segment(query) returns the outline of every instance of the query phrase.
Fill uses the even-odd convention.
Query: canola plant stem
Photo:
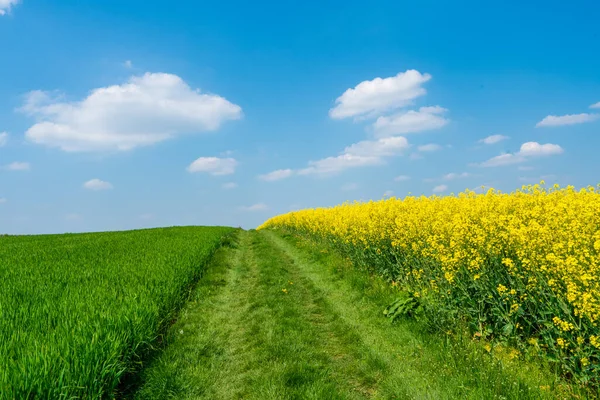
[[[382,308],[393,299],[394,293],[383,281],[351,268],[338,256],[323,248],[291,236],[286,237],[271,231],[239,232],[234,245],[218,252],[191,300],[171,329],[167,347],[143,373],[141,388],[133,397],[140,399],[353,399],[379,398],[383,399],[526,398],[551,398],[551,391],[539,387],[551,387],[555,383],[531,366],[521,365],[516,370],[496,361],[470,344],[458,341],[450,346],[440,335],[425,334],[415,322],[407,322],[391,325],[381,314]]]

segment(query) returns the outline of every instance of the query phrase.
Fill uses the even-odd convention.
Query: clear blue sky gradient
[[[600,101],[600,3],[595,1],[461,2],[428,1],[410,2],[386,1],[219,2],[131,0],[78,1],[72,0],[22,0],[0,18],[1,55],[0,70],[0,131],[9,133],[0,153],[0,233],[22,234],[114,230],[176,225],[230,225],[252,228],[271,216],[299,208],[334,205],[349,200],[382,198],[387,191],[400,198],[409,193],[431,195],[435,186],[446,185],[445,194],[484,185],[507,191],[544,178],[550,183],[580,186],[600,183],[600,119],[586,123],[535,128],[547,115],[600,114],[589,106]],[[191,87],[221,96],[242,108],[243,118],[224,122],[215,132],[189,132],[161,142],[124,151],[104,152],[69,152],[29,141],[24,134],[37,121],[19,110],[28,92],[40,90],[63,94],[68,101],[82,101],[94,89],[120,84],[147,72],[176,74]],[[401,155],[386,158],[382,164],[344,170],[331,176],[296,175],[270,183],[257,177],[278,169],[303,169],[308,162],[338,155],[350,144],[373,138],[368,121],[330,118],[329,112],[338,97],[361,82],[390,77],[410,69],[433,76],[423,87],[428,91],[405,110],[437,105],[447,108],[447,126],[405,136],[411,147]],[[516,153],[524,142],[555,143],[564,150],[563,154],[529,159],[524,163],[488,168],[475,165],[504,153]],[[216,176],[206,173],[190,173],[185,169],[198,157],[232,157],[239,163],[234,174]],[[95,178],[111,183],[111,190],[85,190],[83,183]],[[418,145],[438,143],[443,149],[416,157]],[[510,138],[490,146],[477,142],[493,134]],[[30,170],[16,171],[6,167],[14,162],[29,162]],[[447,173],[467,173],[467,178],[442,180]],[[221,186],[234,181],[238,186],[227,191]],[[410,180],[394,181],[398,175],[410,176]]]

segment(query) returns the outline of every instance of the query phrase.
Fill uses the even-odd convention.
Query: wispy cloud
[[[410,180],[411,179],[410,176],[404,175],[400,175],[396,177],[395,176],[394,181],[398,182]]]
[[[285,179],[292,176],[292,175],[294,171],[291,169],[279,169],[263,175],[259,175],[259,179],[261,180],[270,182]]]
[[[229,175],[234,173],[238,163],[235,159],[231,158],[205,157],[200,157],[194,161],[187,167],[187,171],[191,173],[200,173],[198,172],[207,173],[217,176],[224,175]]]
[[[8,136],[9,136],[7,132],[0,132],[0,147],[2,147],[6,145],[8,141]]]
[[[113,188],[113,186],[111,183],[95,178],[84,183],[83,186],[86,189],[95,191],[108,190]]]
[[[433,106],[429,107],[420,107],[417,111],[413,110],[398,113],[388,116],[380,116],[373,125],[373,129],[376,136],[380,137],[391,136],[402,134],[408,134],[437,129],[441,128],[449,123],[449,120],[441,115],[449,111],[439,106]]]
[[[449,173],[443,176],[443,179],[446,180],[454,180],[463,178],[467,178],[472,176],[473,175],[467,172],[462,172],[464,173]]]
[[[542,144],[535,142],[527,142],[522,144],[519,151],[515,153],[509,153],[498,155],[478,165],[481,167],[494,167],[518,164],[526,161],[530,158],[557,155],[562,154],[564,151],[558,144]]]
[[[20,2],[20,0],[0,0],[0,16],[6,15],[9,11],[10,12],[12,7]]]
[[[345,148],[341,155],[329,157],[316,161],[310,161],[308,167],[298,171],[298,175],[318,175],[323,176],[337,174],[347,169],[361,167],[379,165],[383,164],[386,158],[401,154],[409,147],[408,141],[403,137],[392,137],[369,141],[365,141],[359,142]]]
[[[31,167],[30,163],[26,162],[14,162],[10,164],[8,164],[5,168],[5,169],[13,171],[26,171],[31,169]]]
[[[424,145],[418,146],[418,151],[423,152],[433,152],[443,149],[441,148],[443,147],[438,144],[428,144]]]
[[[582,114],[575,114],[559,116],[550,115],[545,117],[545,118],[536,124],[536,127],[552,127],[568,125],[572,125],[590,122],[597,120],[600,116],[600,115],[596,114],[580,113]]]
[[[508,136],[496,134],[497,135],[492,135],[480,140],[479,141],[479,142],[484,144],[489,145],[495,144],[508,139],[510,138]]]

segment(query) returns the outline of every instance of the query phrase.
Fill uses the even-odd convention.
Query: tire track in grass
[[[336,359],[345,354],[342,348],[330,355],[331,345],[324,338],[337,336],[328,330],[328,322],[318,302],[312,301],[312,289],[304,287],[302,278],[296,280],[293,264],[286,254],[265,240],[262,234],[254,232],[240,232],[238,249],[226,249],[218,254],[198,290],[193,302],[188,305],[173,328],[170,342],[165,351],[146,371],[145,383],[136,397],[140,399],[178,398],[217,399],[357,399],[366,398],[349,377],[336,372]],[[211,289],[211,285],[222,281],[218,289]]]
[[[381,315],[381,305],[365,294],[369,290],[366,275],[356,270],[350,279],[341,278],[331,271],[331,266],[316,260],[317,249],[297,249],[293,242],[269,231],[240,231],[233,246],[219,251],[200,282],[192,301],[186,306],[170,332],[166,349],[144,373],[142,389],[137,393],[136,399],[383,399],[532,398],[528,392],[520,390],[521,381],[513,389],[510,375],[481,375],[489,369],[465,370],[466,361],[454,362],[466,353],[444,360],[445,353],[427,343],[406,325],[391,326]],[[506,385],[497,387],[498,376],[507,381]],[[487,388],[487,378],[492,378],[492,388]],[[353,278],[364,287],[351,284]]]
[[[272,231],[261,231],[271,243],[286,253],[298,268],[297,272],[313,284],[315,296],[324,299],[329,315],[335,315],[340,325],[347,327],[346,337],[355,337],[354,346],[350,342],[346,348],[356,359],[362,353],[377,360],[382,373],[372,375],[381,378],[373,385],[378,389],[371,394],[376,398],[445,399],[467,398],[478,399],[531,399],[554,398],[551,392],[539,390],[539,386],[550,387],[555,381],[553,376],[546,376],[533,366],[525,364],[514,364],[523,371],[513,371],[483,354],[470,343],[444,343],[444,339],[431,334],[415,332],[419,324],[409,321],[391,326],[380,314],[386,303],[380,304],[382,299],[377,299],[377,291],[385,292],[387,288],[381,290],[376,287],[386,284],[370,278],[365,271],[349,271],[344,279],[332,271],[332,266],[319,262],[315,256],[318,250],[313,246],[309,249],[300,249],[294,245],[294,240],[289,240]],[[356,285],[351,284],[353,278]]]

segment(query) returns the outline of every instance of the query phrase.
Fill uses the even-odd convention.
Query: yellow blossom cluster
[[[567,349],[570,341],[576,347],[575,334],[584,336],[589,348],[598,347],[600,312],[600,192],[592,186],[577,190],[573,187],[546,187],[542,184],[525,186],[511,193],[503,193],[493,189],[481,194],[468,190],[457,195],[447,196],[392,198],[376,201],[347,203],[331,208],[308,209],[277,216],[267,221],[260,228],[282,228],[330,241],[352,259],[386,272],[390,280],[407,282],[421,290],[426,288],[442,297],[456,296],[458,292],[490,302],[496,298],[500,305],[489,308],[506,310],[495,319],[527,327],[530,335],[536,335],[543,323],[532,320],[543,320],[555,328],[553,343],[560,349]]]

